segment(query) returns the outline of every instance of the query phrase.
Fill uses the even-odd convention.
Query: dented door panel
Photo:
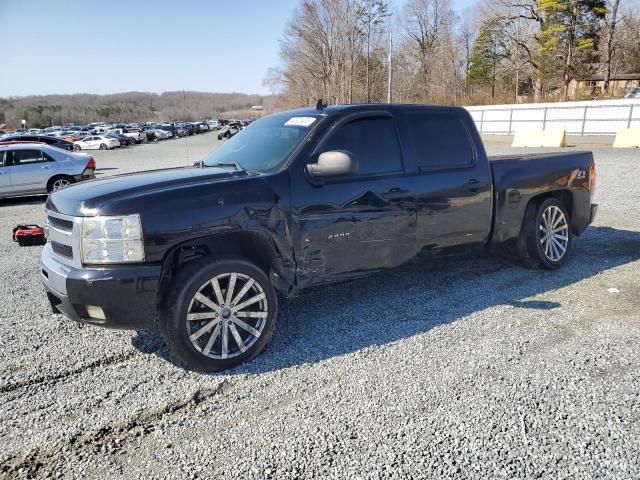
[[[307,286],[329,282],[379,269],[395,267],[411,259],[416,253],[416,212],[411,199],[396,201],[387,200],[383,195],[400,185],[404,180],[403,176],[397,176],[346,182],[315,187],[303,179],[304,183],[298,183],[292,197],[294,204],[297,199],[305,199],[303,204],[292,210],[292,225],[297,267],[297,278],[299,287],[303,288]]]

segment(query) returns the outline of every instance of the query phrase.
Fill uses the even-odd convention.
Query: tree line
[[[301,0],[283,34],[280,49],[281,64],[268,70],[264,83],[278,97],[281,107],[313,105],[320,97],[331,103],[384,102],[390,97],[395,102],[439,103],[454,104],[511,103],[519,99],[532,101],[568,99],[571,80],[602,72],[605,80],[602,96],[609,95],[610,78],[619,73],[640,73],[640,14],[619,0],[480,0],[463,12],[454,12],[450,0],[405,0],[401,3],[379,0]]]
[[[24,118],[29,127],[37,127],[60,125],[64,123],[85,124],[98,121],[111,122],[122,122],[171,121],[180,120],[191,121],[212,118],[225,117],[225,112],[238,111],[246,111],[256,104],[268,108],[273,103],[269,96],[251,95],[239,93],[212,93],[188,91],[175,91],[158,94],[145,92],[130,92],[105,95],[83,94],[31,96],[10,98],[0,98],[0,125],[5,123],[11,128],[18,128]]]

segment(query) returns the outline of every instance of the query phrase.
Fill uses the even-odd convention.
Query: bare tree
[[[451,41],[451,29],[453,18],[453,13],[447,0],[408,0],[404,7],[403,23],[405,36],[409,43],[410,49],[418,60],[420,66],[421,80],[420,84],[421,94],[424,98],[428,97],[431,86],[431,78],[437,49],[440,44]]]
[[[370,64],[372,37],[377,33],[376,30],[384,23],[386,18],[390,16],[388,3],[380,0],[359,0],[356,6],[355,12],[357,23],[364,38],[364,43],[366,47],[365,55],[366,67],[366,101],[371,102],[370,79]]]

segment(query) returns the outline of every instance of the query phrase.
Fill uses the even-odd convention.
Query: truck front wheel
[[[571,246],[572,240],[570,217],[563,203],[555,198],[549,198],[537,204],[530,205],[525,213],[522,230],[518,242],[519,252],[525,263],[531,266],[540,266],[549,270],[554,270],[562,266],[565,262]]]
[[[213,261],[210,257],[188,263],[176,276],[169,288],[169,293],[160,311],[160,330],[173,356],[196,370],[212,372],[228,369],[254,358],[267,346],[273,334],[277,315],[277,296],[267,277],[263,271],[251,263],[237,259]]]

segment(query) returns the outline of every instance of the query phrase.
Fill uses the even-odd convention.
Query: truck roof
[[[460,110],[462,107],[426,104],[394,104],[378,103],[374,104],[370,103],[364,103],[360,104],[343,104],[328,106],[322,109],[318,109],[311,107],[296,109],[287,112],[302,115],[333,114],[342,112],[348,110],[356,111],[379,110],[381,109],[394,111],[401,110],[408,108],[422,108],[429,109],[434,108],[443,109]]]

